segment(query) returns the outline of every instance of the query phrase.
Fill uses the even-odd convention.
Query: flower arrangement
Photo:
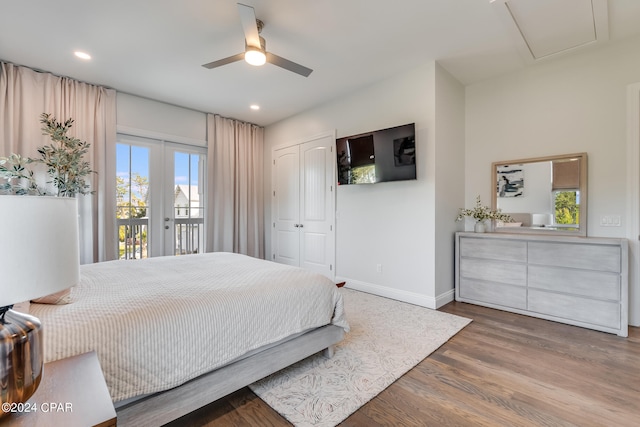
[[[460,212],[455,221],[462,221],[466,217],[471,217],[478,221],[482,222],[486,220],[496,220],[506,222],[513,222],[513,218],[509,214],[502,213],[500,209],[496,210],[492,210],[487,206],[482,205],[480,196],[477,196],[476,201],[476,206],[472,209],[466,209],[460,208]]]

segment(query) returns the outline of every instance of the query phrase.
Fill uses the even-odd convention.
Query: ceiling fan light
[[[258,49],[249,47],[245,53],[245,61],[250,64],[256,66],[260,66],[265,64],[266,60],[266,56],[264,52]]]

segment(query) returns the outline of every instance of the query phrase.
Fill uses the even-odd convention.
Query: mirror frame
[[[580,223],[577,231],[567,231],[556,229],[533,228],[527,227],[494,227],[496,232],[520,233],[547,234],[552,235],[566,235],[587,237],[587,223],[588,219],[587,212],[587,207],[588,195],[587,190],[588,164],[587,153],[582,153],[578,153],[532,158],[493,162],[491,169],[491,181],[492,209],[497,210],[497,168],[504,165],[521,164],[560,160],[578,158],[580,159],[580,183],[579,187],[580,197]]]

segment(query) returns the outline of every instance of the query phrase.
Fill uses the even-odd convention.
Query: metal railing
[[[148,218],[127,218],[125,219],[117,219],[116,224],[118,229],[119,255],[119,259],[140,259],[148,257],[147,251],[148,245]]]
[[[175,255],[193,254],[202,252],[204,243],[204,218],[174,218],[175,230]]]
[[[140,259],[148,257],[148,242],[149,218],[131,218],[129,219],[117,219],[116,224],[118,228],[119,256],[120,259]],[[204,218],[174,218],[175,255],[182,255],[200,253],[204,250]]]

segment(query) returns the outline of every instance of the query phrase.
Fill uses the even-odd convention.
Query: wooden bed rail
[[[269,375],[323,350],[328,357],[333,356],[333,346],[344,338],[344,329],[333,325],[326,325],[278,345],[235,362],[190,381],[178,387],[136,401],[116,409],[118,426],[157,427],[181,417]]]

